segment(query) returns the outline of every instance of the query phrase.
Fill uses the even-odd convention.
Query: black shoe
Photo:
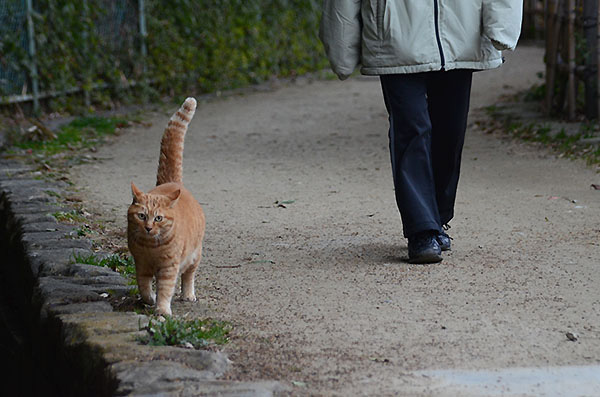
[[[447,251],[451,250],[451,242],[452,238],[446,233],[443,231],[441,232],[440,232],[436,235],[436,239],[441,249],[441,251]]]
[[[436,237],[436,232],[426,231],[415,235],[408,238],[408,243],[409,263],[416,264],[436,263],[442,261],[441,249]]]

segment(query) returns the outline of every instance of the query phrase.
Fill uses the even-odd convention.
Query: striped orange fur
[[[194,114],[196,107],[195,98],[187,98],[181,107],[170,119],[162,137],[156,187],[145,194],[132,183],[133,202],[128,210],[128,223],[127,232],[129,249],[135,259],[137,282],[143,301],[148,304],[156,304],[156,314],[172,315],[171,301],[175,291],[177,278],[181,275],[182,296],[186,300],[195,301],[194,282],[194,275],[200,261],[202,252],[202,243],[205,231],[205,216],[200,205],[182,184],[182,171],[184,140],[188,125]],[[152,279],[156,279],[157,290],[156,295],[152,289]]]

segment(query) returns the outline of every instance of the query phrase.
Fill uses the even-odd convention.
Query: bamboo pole
[[[552,0],[545,0],[545,24],[546,28],[545,35],[545,55],[546,71],[545,75],[546,85],[546,95],[545,102],[546,112],[550,114],[552,101],[553,74],[552,67],[553,63],[551,37],[550,31],[553,31],[552,8],[554,1]]]
[[[585,114],[587,119],[592,119],[598,117],[597,108],[597,75],[595,72],[598,67],[597,49],[598,41],[597,26],[598,0],[585,0],[583,4],[583,27],[586,46],[588,51],[585,62],[585,71],[583,77],[585,85]]]
[[[576,91],[575,76],[575,39],[574,35],[575,17],[576,10],[575,7],[575,0],[567,0],[568,24],[568,78],[567,93],[568,115],[568,120],[575,120]]]
[[[560,30],[560,21],[558,17],[559,0],[547,0],[546,5],[546,41],[546,112],[551,115],[552,111],[554,98],[554,91],[556,76],[556,66],[559,34]]]

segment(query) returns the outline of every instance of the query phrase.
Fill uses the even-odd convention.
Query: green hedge
[[[75,86],[88,90],[99,85],[109,85],[108,97],[121,95],[123,83],[147,79],[155,93],[183,95],[233,88],[266,80],[272,76],[291,76],[325,68],[327,64],[317,35],[321,0],[173,0],[169,1],[145,0],[147,58],[142,58],[140,50],[138,0],[117,1],[93,0],[74,2],[70,0],[41,0],[34,2],[36,11],[34,18],[37,53],[36,61],[39,78],[40,92],[61,91]],[[0,35],[1,67],[11,67],[26,73],[30,66],[30,62],[21,42],[14,32],[5,32]],[[95,89],[92,93],[94,101],[99,101],[108,94]]]
[[[178,90],[185,89],[185,84],[190,84],[202,91],[209,91],[263,81],[273,75],[284,76],[303,73],[325,67],[322,49],[317,37],[317,31],[320,1],[309,0],[299,1],[277,0],[207,0],[201,1],[181,0],[174,6],[165,8],[162,1],[149,1],[148,6],[148,36],[149,76],[158,80],[163,89],[174,88]]]

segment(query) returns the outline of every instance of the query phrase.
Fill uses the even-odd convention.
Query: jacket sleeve
[[[361,0],[323,0],[323,12],[320,27],[319,36],[324,45],[325,50],[333,71],[334,71],[342,81],[352,74],[360,62],[361,48]]]
[[[497,50],[514,50],[521,32],[521,28],[523,9],[523,0],[483,0],[483,23],[484,35],[490,39]]]

